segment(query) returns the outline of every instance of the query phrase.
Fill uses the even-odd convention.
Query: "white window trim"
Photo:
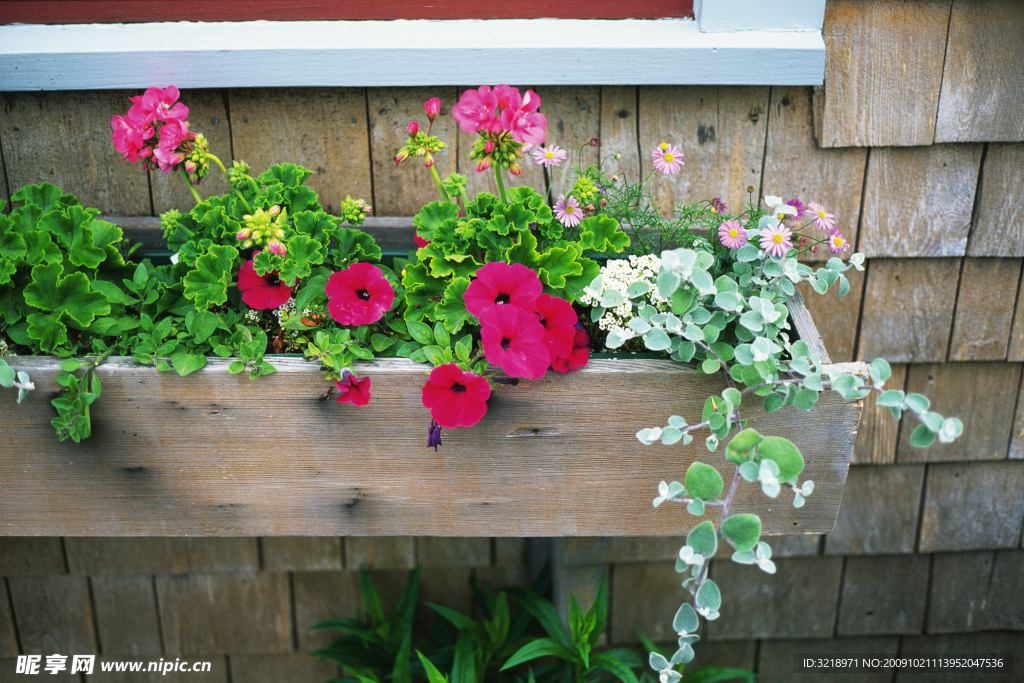
[[[502,82],[535,85],[638,84],[821,85],[824,72],[825,49],[820,27],[825,0],[739,0],[743,13],[724,0],[696,0],[695,12],[699,19],[617,20],[529,19],[521,20],[415,20],[308,22],[188,22],[125,24],[19,25],[0,26],[0,91],[141,88],[173,84],[181,88],[221,87],[465,85]]]

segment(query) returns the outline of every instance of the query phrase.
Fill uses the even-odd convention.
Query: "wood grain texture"
[[[1022,385],[1021,390],[1017,397],[1016,411],[1013,422],[1008,457],[1010,459],[1024,459],[1024,385]],[[1021,543],[1024,544],[1024,538]]]
[[[26,654],[78,653],[83,654],[97,652],[92,608],[90,602],[87,578],[80,576],[28,576],[8,578],[11,603],[22,651]]]
[[[66,192],[75,194],[84,206],[98,208],[103,213],[133,216],[152,215],[148,178],[139,165],[124,161],[112,146],[110,121],[114,115],[124,115],[131,105],[128,97],[140,94],[135,91],[83,91],[70,94],[57,92],[0,93],[0,139],[9,188],[12,193],[26,185],[50,182]]]
[[[963,265],[949,356],[950,361],[987,360],[1004,360],[1007,356],[1015,301],[1022,262],[1021,258],[966,258]]]
[[[820,94],[824,98],[817,137],[822,147],[865,147],[930,145],[934,139],[951,0],[890,1],[886,0],[833,0],[826,5],[823,33],[826,46],[825,85]]]
[[[987,611],[1004,608],[1006,603],[999,605],[992,605],[988,599],[989,587],[992,574],[994,555],[993,550],[965,553],[936,553],[933,557],[926,628],[928,634],[976,632],[982,629]]]
[[[65,539],[70,572],[92,575],[113,574],[139,574],[237,571],[256,570],[259,563],[256,538],[156,538],[136,539],[103,537],[99,538],[69,538]]]
[[[9,213],[10,209],[9,202],[10,200],[10,192],[8,184],[6,168],[3,158],[2,150],[3,148],[2,139],[0,139],[0,200],[4,201],[9,203],[2,209],[2,213]]]
[[[611,176],[617,174],[633,183],[640,179],[642,153],[639,148],[638,111],[638,89],[634,86],[602,86],[601,91],[600,143],[601,165]],[[610,158],[615,154],[620,154],[620,159]]]
[[[601,89],[597,86],[538,86],[537,91],[542,103],[540,111],[545,114],[547,122],[547,144],[557,144],[568,152],[568,157],[557,170],[553,167],[548,171],[553,201],[568,192],[572,187],[570,168],[577,163],[583,168],[599,162],[600,148],[588,145],[592,138],[599,138],[601,130]]]
[[[825,537],[825,555],[842,555],[911,553],[914,549],[925,470],[925,465],[851,466],[843,501],[834,531]]]
[[[255,177],[276,163],[294,163],[315,171],[306,184],[317,192],[325,211],[333,215],[339,214],[341,202],[349,195],[372,202],[372,193],[365,89],[359,88],[273,88],[249,89],[241,88],[227,91],[234,158],[247,161]]]
[[[18,537],[0,538],[0,576],[62,574],[66,572],[62,539],[58,538]]]
[[[638,629],[655,642],[669,642],[678,635],[671,629],[673,616],[686,593],[680,587],[680,579],[671,562],[616,563],[612,566],[610,582],[611,644],[615,647],[639,643]]]
[[[448,566],[455,567],[465,567],[488,566],[492,564],[491,557],[491,539],[483,537],[466,537],[460,538],[424,536],[416,539],[418,563],[426,567]]]
[[[889,408],[876,406],[877,393],[872,392],[865,400],[851,464],[890,464],[895,462],[901,420],[894,419]],[[908,365],[895,363],[890,365],[892,376],[885,384],[885,389],[905,389]]]
[[[711,576],[732,605],[743,605],[742,609],[724,611],[719,619],[709,622],[707,629],[707,640],[727,640],[770,636],[778,638],[827,637],[832,634],[838,604],[843,558],[816,557],[812,558],[787,558],[776,561],[778,575],[789,577],[784,583],[773,576],[730,561],[714,560],[711,565]]]
[[[1024,498],[1019,494],[1024,488],[1024,462],[1014,461],[982,462],[930,464],[925,485],[925,497],[917,551],[921,553],[976,550],[1016,547],[1019,541],[1024,513]]]
[[[915,417],[905,415],[897,453],[897,462],[924,462],[986,460],[1001,460],[1007,457],[1015,403],[1021,376],[1021,363],[973,362],[910,366],[907,379],[907,391],[926,395],[931,402],[931,409],[945,416],[957,416],[963,421],[964,431],[961,437],[949,444],[935,443],[924,450],[910,445],[909,436],[918,423]]]
[[[305,652],[290,654],[233,655],[229,659],[231,683],[261,683],[265,681],[319,681],[336,679],[340,674],[337,664],[331,660],[316,658]]]
[[[290,652],[292,647],[292,624],[287,574],[268,572],[240,572],[228,574],[198,574],[157,576],[156,583],[166,656],[185,656],[230,653],[234,654]]]
[[[903,634],[918,635],[923,629],[931,558],[921,555],[904,554],[898,555],[847,558],[844,573],[836,632],[840,636]]]
[[[570,623],[571,615],[571,604],[574,597],[584,611],[588,611],[593,604],[603,579],[606,575],[609,558],[610,537],[567,538],[563,537],[552,539],[552,558],[551,569],[553,602],[564,624]],[[605,636],[601,633],[599,642],[603,642]]]
[[[982,145],[936,145],[928,147],[873,149],[868,164],[859,250],[869,257],[938,257],[963,255],[966,251],[982,151]]]
[[[1024,141],[1024,5],[1014,0],[953,0],[949,25],[946,52],[935,132],[935,142]]]
[[[830,359],[834,362],[847,362],[853,359],[859,322],[865,279],[865,272],[852,269],[844,273],[850,282],[851,290],[844,296],[839,298],[836,286],[824,295],[817,294],[808,283],[799,283],[798,288],[803,297],[804,304],[812,318]]]
[[[953,312],[960,268],[960,259],[873,259],[867,265],[863,310],[857,358],[872,360],[877,357],[885,357],[889,362],[906,363],[939,362],[945,360],[951,331]]]
[[[780,196],[785,200],[796,197],[806,203],[814,200],[835,216],[837,228],[851,245],[856,245],[863,184],[868,152],[866,148],[822,150],[815,141],[812,122],[812,91],[806,87],[773,87],[771,93],[764,167],[763,194]],[[802,261],[827,261],[832,255],[826,246],[816,254],[809,253],[802,256]],[[818,237],[823,235],[811,227],[802,232]],[[733,207],[735,213],[742,207]]]
[[[209,142],[209,151],[220,159],[227,169],[231,168],[232,155],[231,126],[227,109],[226,92],[218,89],[195,89],[182,91],[179,101],[189,107],[190,132],[203,134]],[[190,211],[196,203],[180,172],[166,173],[159,170],[150,171],[150,177],[154,214],[159,215],[172,208],[184,214]],[[209,173],[197,188],[202,197],[227,194],[230,190],[230,186],[217,166],[211,162]],[[265,169],[260,168],[257,173]]]
[[[1016,302],[1007,355],[1007,361],[1024,361],[1024,305],[1024,277],[1018,288]]]
[[[989,143],[985,155],[977,198],[978,214],[972,229],[967,250],[969,256],[1024,256],[1024,144],[1001,143]]]
[[[448,113],[439,116],[433,123],[432,134],[449,146],[433,156],[436,170],[442,179],[458,169],[458,158],[469,154],[459,149],[456,132],[457,124],[450,114],[451,106],[457,101],[456,88],[452,87],[414,88],[369,88],[366,92],[369,116],[369,132],[374,190],[374,216],[414,216],[426,203],[438,201],[441,197],[428,169],[424,168],[422,161],[411,157],[401,164],[395,164],[395,157],[407,138],[407,124],[413,120],[424,122],[425,116],[423,105],[430,98],[439,97]]]
[[[153,576],[94,576],[89,579],[93,597],[98,638],[102,646],[103,654],[110,656],[119,655],[126,657],[140,658],[148,654],[157,657],[163,654],[155,589]]]
[[[446,606],[468,615],[472,608],[472,593],[468,590],[473,570],[466,567],[439,567],[424,567],[420,576],[420,601],[431,602]],[[420,633],[428,633],[434,620],[434,612],[428,608],[422,608],[418,610],[416,627]]]
[[[822,341],[809,311],[806,307],[801,291],[797,290],[788,300],[789,316],[795,329],[800,330],[813,330],[811,334],[801,333],[801,338],[805,340],[809,348],[810,354],[816,354],[820,356],[821,362],[827,364],[832,362],[828,352]]]
[[[270,537],[261,539],[262,549],[263,569],[277,571],[324,570],[341,569],[343,565],[342,539],[337,537],[315,537],[311,538],[295,537]]]
[[[718,197],[725,199],[730,207],[740,207],[748,200],[747,187],[753,186],[756,193],[760,185],[767,121],[769,87],[716,87],[712,86],[664,87],[641,86],[639,92],[641,170],[645,176],[653,170],[651,152],[663,142],[676,145],[684,154],[684,168],[674,176],[659,176],[654,179],[652,196],[663,215],[671,215],[677,202],[693,203]]]
[[[324,646],[341,634],[337,631],[326,629],[311,630],[312,625],[331,619],[354,618],[363,607],[358,571],[339,571],[294,572],[292,579],[295,620],[299,651],[309,652]]]
[[[413,569],[416,565],[416,539],[412,537],[364,537],[350,536],[345,539],[345,563],[347,568],[356,569],[364,566],[368,569]]]
[[[655,535],[684,533],[694,523],[681,506],[656,511],[648,502],[663,477],[681,476],[690,460],[709,458],[702,442],[683,448],[643,447],[633,435],[658,421],[657,412],[699,416],[705,395],[721,393],[723,382],[669,361],[594,361],[577,373],[495,388],[486,417],[473,429],[447,433],[443,451],[426,451],[419,430],[393,428],[420,423],[427,414],[419,402],[424,368],[408,361],[376,361],[361,370],[374,378],[374,401],[362,409],[318,400],[322,379],[300,358],[274,358],[277,372],[256,382],[227,374],[227,363],[212,358],[205,369],[184,379],[109,358],[98,370],[104,398],[93,407],[93,436],[79,445],[59,444],[49,423],[56,362],[45,358],[18,359],[12,365],[30,372],[38,391],[18,409],[24,426],[0,455],[0,472],[18,471],[0,504],[3,533],[125,534],[260,535],[413,535],[516,536],[541,535]],[[767,533],[830,531],[844,486],[860,405],[826,394],[811,412],[760,413],[755,401],[748,414],[751,426],[765,433],[786,434],[809,459],[807,473],[818,487],[803,509],[773,504],[750,492],[740,493],[734,509],[760,511]],[[263,438],[291,434],[281,458],[265,448]],[[651,396],[679,396],[653,411],[636,386],[650,386]],[[75,505],[49,506],[51,495]],[[633,406],[630,410],[608,410],[602,405]],[[811,430],[794,429],[795,423],[816,425]],[[30,443],[34,458],[19,455]]]

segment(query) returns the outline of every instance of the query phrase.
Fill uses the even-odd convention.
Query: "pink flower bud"
[[[236,237],[239,241],[248,239],[251,233],[251,230],[247,228],[241,230],[237,233]]]
[[[419,131],[420,126],[419,126],[418,122],[414,121],[410,121],[407,127],[407,132],[410,137],[415,136]]]
[[[267,244],[268,250],[272,253],[283,256],[287,254],[287,251],[285,247],[280,241],[274,238],[269,240]]]
[[[490,154],[494,150],[495,146],[494,142],[490,140],[488,140],[485,144],[484,148],[486,153]]]
[[[592,137],[589,144],[593,147],[595,147],[599,146],[599,138],[595,137]]]
[[[426,101],[424,105],[425,112],[431,122],[436,118],[440,110],[440,99],[436,97]]]

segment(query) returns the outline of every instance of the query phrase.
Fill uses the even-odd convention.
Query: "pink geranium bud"
[[[410,121],[407,127],[407,132],[410,137],[415,136],[419,131],[420,126],[419,126],[418,122],[414,121]]]
[[[283,256],[287,254],[287,250],[283,244],[275,238],[273,238],[268,241],[267,245],[270,252],[279,255]]]
[[[431,122],[438,116],[440,109],[440,99],[436,97],[426,101],[424,105],[425,112]]]
[[[494,151],[495,146],[494,142],[492,140],[488,140],[485,144],[484,148],[486,153],[490,153]]]

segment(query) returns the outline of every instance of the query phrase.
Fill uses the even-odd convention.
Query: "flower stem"
[[[197,204],[201,203],[203,201],[201,197],[195,187],[190,180],[183,164],[179,164],[179,168],[180,168],[183,179],[194,198]]]
[[[251,212],[252,210],[249,204],[245,198],[240,192],[239,190],[232,185],[226,168],[218,157],[211,153],[207,152],[206,156],[213,160],[219,168],[234,193],[241,201],[246,208],[247,211]]]
[[[444,188],[443,184],[435,166],[431,165],[429,168],[433,178],[442,196],[444,201],[452,201],[450,197]]]
[[[501,202],[506,203],[506,198],[505,189],[501,173],[501,169],[500,165],[495,165],[495,173]]]

